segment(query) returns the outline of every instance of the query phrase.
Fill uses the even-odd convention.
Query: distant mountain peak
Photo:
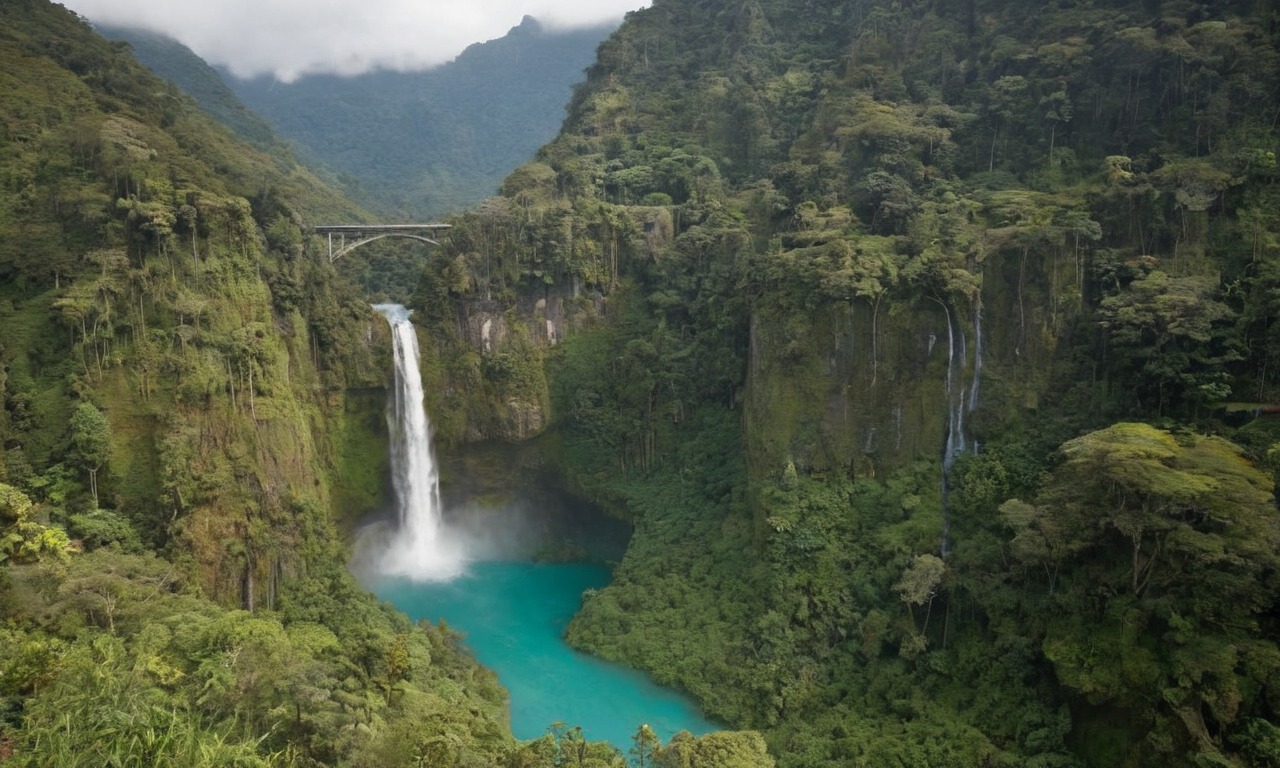
[[[142,35],[133,30],[107,29],[106,35],[131,42],[138,57],[175,82],[235,130],[269,141],[272,128],[290,141],[303,159],[359,182],[351,190],[388,215],[436,216],[468,207],[493,194],[506,174],[530,157],[559,130],[573,86],[593,60],[596,48],[616,24],[563,30],[526,15],[504,37],[471,45],[450,63],[419,72],[377,70],[357,76],[307,75],[287,84],[269,75],[245,79],[211,68],[187,48],[163,36]],[[258,114],[248,113],[241,101]]]

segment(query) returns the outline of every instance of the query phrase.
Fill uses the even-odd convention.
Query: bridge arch
[[[423,224],[351,225],[324,225],[315,227],[316,234],[326,235],[328,239],[328,258],[331,263],[361,246],[388,237],[398,237],[412,239],[432,245],[440,245],[437,240],[428,236],[449,229],[451,225],[435,223]],[[354,239],[348,242],[348,236]]]

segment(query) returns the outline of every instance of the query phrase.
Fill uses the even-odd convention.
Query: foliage
[[[570,489],[633,521],[636,534],[609,587],[586,596],[569,641],[683,688],[729,727],[757,729],[640,748],[650,763],[779,765],[1189,765],[1275,762],[1276,522],[1272,483],[1279,440],[1266,414],[1280,390],[1274,84],[1280,67],[1275,10],[1258,3],[924,3],[785,0],[720,4],[675,0],[636,12],[604,45],[571,102],[562,132],[481,207],[458,216],[415,287],[427,378],[445,442],[548,432],[546,457]],[[379,381],[367,309],[314,259],[304,226],[337,205],[283,158],[262,166],[67,16],[36,4],[4,29],[3,226],[20,237],[1,241],[5,481],[74,522],[85,505],[84,455],[73,450],[76,403],[100,403],[111,424],[104,506],[183,566],[123,555],[128,530],[111,526],[79,564],[10,567],[12,713],[41,712],[60,675],[95,659],[116,677],[146,672],[189,727],[178,744],[217,743],[321,763],[618,764],[624,757],[565,726],[525,746],[505,739],[496,682],[457,655],[457,638],[440,629],[414,629],[368,602],[343,574],[331,513],[335,495],[326,479],[351,476],[365,419],[353,414],[336,436],[324,431],[344,387]],[[123,641],[126,664],[89,645]],[[249,612],[196,603],[188,588]],[[138,667],[145,634],[161,661]]]
[[[431,333],[443,338],[454,319],[444,310],[527,313],[532,297],[564,302],[563,328],[546,358],[556,457],[568,486],[635,522],[635,536],[611,586],[589,597],[568,632],[571,642],[681,686],[729,725],[760,728],[781,765],[1190,764],[1239,759],[1277,714],[1262,690],[1269,686],[1272,512],[1267,479],[1250,467],[1276,441],[1256,433],[1248,456],[1231,447],[1232,427],[1217,411],[1232,396],[1269,409],[1276,396],[1274,134],[1275,13],[1254,4],[1090,4],[770,2],[723,5],[678,2],[636,12],[600,49],[559,136],[506,180],[499,197],[460,217],[421,285]],[[1230,618],[1206,604],[1220,589],[1234,605]]]
[[[41,559],[45,554],[64,558],[72,545],[62,528],[44,524],[35,519],[35,510],[31,501],[26,495],[14,487],[0,483],[0,534],[0,562],[21,562]]]
[[[386,765],[407,762],[421,745],[447,736],[456,752],[494,763],[511,745],[497,718],[505,697],[460,651],[457,637],[432,626],[412,627],[335,570],[325,612],[315,622],[287,604],[281,613],[228,610],[190,593],[190,586],[173,566],[151,555],[129,555],[101,548],[59,565],[11,567],[4,608],[8,629],[3,659],[6,702],[22,713],[21,728],[10,732],[22,765],[141,764],[164,765],[312,765],[319,764]]]
[[[446,739],[464,764],[496,765],[514,746],[503,721],[504,693],[462,650],[458,636],[438,627],[415,627],[354,584],[347,573],[335,519],[350,520],[378,489],[336,493],[332,484],[369,469],[358,449],[380,430],[381,400],[345,399],[347,388],[378,387],[383,381],[381,321],[324,260],[306,229],[314,221],[362,214],[287,155],[248,148],[61,6],[41,1],[6,4],[0,43],[0,456],[0,619],[0,750],[14,765],[392,765],[409,763],[428,741]]]
[[[98,472],[109,458],[110,444],[110,428],[105,415],[90,403],[81,403],[73,413],[70,424],[72,432],[72,447],[82,465],[89,475],[93,507],[97,509],[99,500],[97,477]]]
[[[1061,682],[1096,707],[1119,700],[1151,729],[1158,751],[1172,756],[1185,748],[1207,759],[1222,759],[1222,735],[1244,724],[1240,718],[1264,704],[1254,697],[1251,676],[1273,674],[1267,644],[1259,634],[1259,619],[1272,609],[1275,595],[1268,586],[1280,530],[1270,478],[1249,465],[1237,447],[1219,437],[1179,436],[1142,424],[1123,423],[1073,439],[1062,446],[1064,460],[1041,493],[1041,513],[1013,513],[1013,501],[1001,508],[1017,532],[1014,552],[1023,568],[1045,563],[1063,574],[1053,602],[1061,612],[1045,619],[1043,649]],[[1019,546],[1019,540],[1031,536],[1035,515],[1053,520],[1035,524],[1035,543]]]

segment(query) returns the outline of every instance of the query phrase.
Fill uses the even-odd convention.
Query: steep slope
[[[1277,517],[1271,493],[1275,424],[1221,418],[1231,397],[1266,404],[1280,395],[1274,364],[1276,199],[1277,17],[1269,4],[1112,1],[1042,6],[991,0],[957,3],[666,0],[633,15],[601,48],[559,137],[503,182],[502,196],[461,217],[423,277],[417,304],[432,326],[444,439],[505,433],[473,399],[482,386],[508,388],[511,421],[549,423],[567,483],[636,522],[636,536],[613,585],[588,599],[569,636],[585,648],[641,666],[695,693],[714,716],[764,730],[781,765],[1191,765],[1274,760],[1275,584]]]
[[[0,43],[0,506],[0,753],[12,765],[394,765],[428,753],[490,766],[521,750],[504,727],[505,693],[460,650],[458,636],[434,627],[417,628],[358,588],[346,573],[337,526],[376,503],[381,473],[381,389],[387,364],[383,324],[351,289],[337,281],[304,228],[319,217],[356,217],[362,212],[287,157],[249,148],[61,6],[36,0],[5,3]]]
[[[6,36],[6,146],[5,248],[0,258],[15,333],[7,336],[9,413],[25,413],[15,451],[5,448],[6,482],[28,486],[57,464],[70,410],[77,400],[96,402],[117,419],[112,451],[132,464],[119,478],[108,472],[98,502],[124,507],[148,539],[162,545],[206,528],[219,551],[221,534],[248,542],[250,521],[269,509],[284,515],[292,502],[330,508],[325,488],[305,491],[323,471],[323,447],[296,433],[315,406],[314,392],[381,383],[378,358],[358,338],[373,321],[349,310],[356,297],[340,287],[315,257],[306,255],[302,228],[312,216],[352,218],[363,214],[285,155],[266,155],[241,145],[172,89],[149,77],[121,50],[36,4]],[[205,576],[221,597],[266,584],[227,567],[227,553],[210,551]],[[246,509],[238,535],[225,530],[221,512],[230,506]],[[288,539],[298,533],[286,518],[272,532]],[[47,406],[27,415],[21,404],[31,399]],[[233,459],[241,454],[276,458],[270,463]]]
[[[75,16],[46,1],[7,2],[0,44],[0,451],[0,759],[16,766],[374,766],[415,765],[623,768],[627,762],[613,746],[585,741],[580,728],[556,727],[541,739],[516,743],[506,724],[506,692],[463,651],[461,636],[443,626],[415,625],[354,584],[337,530],[377,505],[385,472],[383,412],[389,341],[384,322],[331,269],[309,224],[363,214],[284,154],[262,152],[243,144]],[[757,733],[685,734],[661,749],[641,727],[641,758],[771,768]]]
[[[493,194],[502,178],[531,155],[558,130],[571,89],[592,60],[596,46],[611,30],[605,27],[566,31],[547,30],[529,17],[502,38],[470,46],[452,62],[421,73],[381,71],[355,77],[311,76],[286,84],[265,77],[245,81],[226,75],[226,82],[247,105],[270,122],[281,135],[296,143],[303,155],[339,173],[348,182],[350,192],[390,216],[432,217],[463,209]]]
[[[127,42],[135,58],[154,73],[176,85],[199,104],[207,112],[229,128],[238,136],[258,148],[263,150],[278,149],[281,142],[268,123],[248,109],[225,83],[220,74],[184,45],[164,35],[144,30],[96,24],[94,28],[96,32],[111,40]]]

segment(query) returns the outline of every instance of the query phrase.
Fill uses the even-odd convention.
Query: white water
[[[941,302],[946,316],[948,335],[948,357],[945,387],[948,415],[946,442],[942,458],[942,509],[943,523],[941,543],[941,556],[945,559],[951,552],[948,475],[957,456],[970,451],[977,453],[979,447],[977,441],[969,442],[964,419],[978,407],[983,360],[982,312],[981,297],[977,296],[974,305],[974,354],[970,387],[965,387],[961,379],[967,358],[966,339],[963,329],[958,327],[948,306]]]
[[[976,409],[979,403],[979,392],[983,362],[982,303],[980,294],[975,298],[974,307],[974,319],[975,349],[972,373],[972,381],[967,409],[971,413]],[[973,450],[977,451],[976,443]]]
[[[387,416],[391,441],[390,458],[393,484],[398,510],[399,531],[389,540],[374,567],[382,574],[420,580],[447,580],[462,574],[465,563],[461,548],[451,543],[443,523],[437,469],[432,450],[430,424],[425,410],[416,332],[409,319],[411,311],[398,304],[380,304],[373,307],[388,320],[392,330],[395,371],[394,395],[389,404]]]
[[[966,413],[966,388],[961,380],[961,375],[967,358],[966,341],[963,329],[957,328],[948,306],[943,304],[947,325],[948,358],[945,385],[945,392],[947,397],[948,419],[946,443],[942,459],[944,471],[949,470],[957,456],[965,452],[967,447],[964,420]]]

